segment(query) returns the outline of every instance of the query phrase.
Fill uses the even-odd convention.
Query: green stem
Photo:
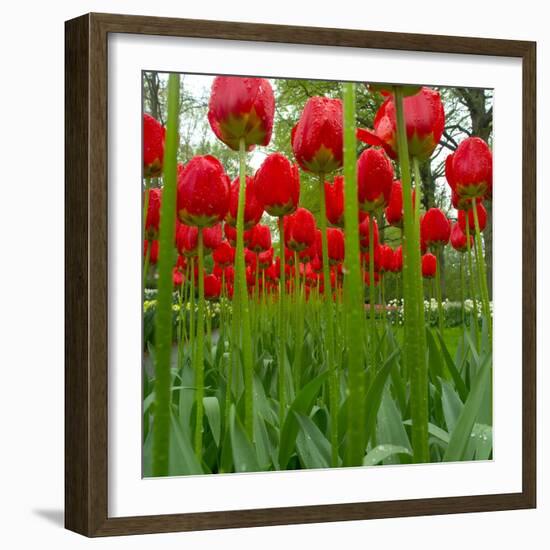
[[[238,308],[240,305],[242,326],[242,344],[244,381],[245,429],[249,439],[253,441],[253,360],[249,302],[246,279],[244,256],[244,219],[246,184],[246,160],[245,141],[241,137],[239,151],[239,173],[240,181],[238,198],[236,260],[235,285],[238,291]]]
[[[321,209],[319,223],[321,232],[324,287],[324,300],[326,331],[327,361],[329,373],[329,401],[331,428],[330,432],[331,448],[331,459],[333,468],[338,466],[338,407],[339,403],[338,394],[338,375],[335,362],[334,341],[334,312],[329,265],[326,208],[326,203],[324,181],[324,174],[319,173],[320,202]]]
[[[428,371],[426,359],[426,343],[420,249],[419,220],[413,211],[411,181],[408,147],[403,106],[402,87],[396,86],[394,90],[397,126],[397,143],[403,193],[404,216],[403,273],[405,292],[405,328],[404,357],[410,376],[411,392],[410,400],[412,421],[413,460],[418,463],[426,462],[430,460],[428,441]],[[419,196],[415,201],[419,204]]]
[[[369,309],[370,331],[369,351],[370,357],[370,366],[372,376],[376,373],[376,329],[375,308],[376,302],[375,291],[374,268],[374,212],[370,212],[369,215]]]
[[[472,199],[472,206],[474,219],[475,229],[476,256],[480,281],[480,285],[482,296],[482,302],[488,329],[489,341],[492,342],[492,321],[490,309],[489,298],[487,283],[487,279],[485,267],[485,260],[481,240],[481,235],[479,221],[475,199]]]
[[[189,302],[190,306],[189,315],[189,323],[190,327],[189,344],[190,356],[194,362],[196,332],[195,327],[195,318],[196,320],[195,311],[195,258],[193,255],[190,260],[191,262],[190,292],[190,298]]]
[[[473,308],[473,320],[475,331],[476,342],[476,346],[479,350],[479,341],[478,312],[474,281],[473,263],[472,259],[471,244],[469,224],[468,216],[466,211],[466,225],[465,223],[467,245],[468,263],[468,269],[470,292],[472,298]]]
[[[443,252],[441,246],[437,246],[436,253],[436,266],[435,283],[437,300],[438,308],[438,326],[441,336],[443,336],[444,330],[444,313],[442,304],[441,281],[440,267],[441,265],[441,256]]]
[[[198,271],[199,293],[197,324],[197,336],[194,366],[195,376],[196,416],[195,437],[194,441],[195,445],[195,454],[200,462],[202,455],[203,424],[204,418],[204,329],[205,314],[204,291],[204,257],[203,234],[203,228],[199,226],[198,233]]]
[[[164,476],[169,474],[170,420],[171,374],[172,318],[172,297],[173,281],[172,272],[176,209],[177,153],[178,144],[179,74],[170,74],[168,84],[168,110],[163,172],[165,177],[160,215],[157,306],[155,329],[155,350],[156,354],[155,375],[155,402],[152,457],[152,476]]]
[[[345,248],[345,269],[347,281],[344,291],[349,294],[345,297],[346,339],[348,354],[349,384],[348,441],[346,457],[346,466],[361,466],[364,458],[367,442],[365,437],[366,427],[366,405],[365,401],[366,383],[362,336],[363,332],[360,328],[363,323],[364,310],[363,290],[361,276],[358,214],[359,210],[357,196],[355,117],[355,85],[347,82],[344,86],[344,184],[345,202],[344,218],[346,231]]]
[[[280,271],[279,282],[278,326],[278,359],[279,363],[278,376],[279,417],[279,423],[281,431],[284,422],[286,407],[285,366],[285,307],[286,293],[285,270],[285,247],[284,224],[284,218],[279,216],[279,236],[280,240],[279,247]]]
[[[178,369],[183,368],[184,344],[185,322],[185,318],[183,309],[184,305],[184,284],[188,279],[188,275],[189,267],[187,264],[186,269],[185,278],[180,286],[178,294],[179,311],[178,312]]]
[[[295,287],[294,291],[295,297],[295,345],[293,369],[295,392],[297,393],[299,389],[301,381],[301,360],[303,341],[303,305],[301,299],[300,271],[299,267],[300,265],[298,252],[294,251],[295,278]]]

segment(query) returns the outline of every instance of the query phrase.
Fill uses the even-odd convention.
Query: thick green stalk
[[[244,379],[245,429],[248,436],[252,442],[253,436],[253,359],[250,319],[249,300],[246,281],[244,254],[244,218],[246,183],[246,160],[245,141],[241,137],[239,152],[239,172],[240,182],[238,200],[237,223],[237,237],[235,261],[236,267],[235,282],[239,292],[238,299],[238,308],[240,305],[242,326],[242,346]]]
[[[369,215],[369,307],[370,333],[369,350],[371,375],[374,376],[376,369],[376,321],[375,308],[376,304],[374,270],[374,212],[370,212]]]
[[[194,358],[195,383],[196,413],[195,438],[194,437],[195,449],[195,453],[199,462],[202,457],[202,444],[203,432],[204,410],[204,335],[205,310],[204,289],[204,259],[203,228],[198,228],[198,271],[199,293],[197,324],[197,331],[196,350]]]
[[[177,150],[178,144],[179,85],[180,79],[179,74],[170,74],[168,84],[168,110],[163,172],[165,177],[160,215],[157,306],[155,329],[155,350],[156,354],[155,375],[155,401],[152,458],[152,476],[164,476],[169,474],[170,420],[171,374],[172,318],[172,295],[173,283],[172,272],[176,209]]]
[[[285,248],[284,225],[284,217],[279,217],[279,236],[280,240],[279,247],[280,271],[279,282],[278,324],[278,359],[279,363],[278,380],[279,414],[279,422],[281,431],[285,417],[286,405],[285,368],[285,311],[286,290],[285,273]]]
[[[480,281],[480,287],[482,295],[482,302],[485,316],[488,328],[489,338],[490,342],[492,342],[492,321],[490,309],[489,298],[487,283],[487,279],[485,267],[485,260],[481,240],[481,235],[479,221],[475,199],[472,199],[472,205],[475,228],[475,240],[477,253],[476,255],[478,266],[478,270]]]
[[[413,458],[416,463],[428,462],[430,458],[428,442],[428,371],[426,357],[426,344],[419,233],[419,219],[413,212],[410,166],[403,106],[402,87],[396,86],[394,92],[397,126],[397,143],[403,193],[404,219],[403,268],[403,277],[405,282],[405,330],[404,357],[410,376],[411,391],[410,402],[411,406]],[[418,195],[415,201],[419,202]]]
[[[329,402],[331,426],[331,431],[330,435],[331,443],[331,458],[333,467],[338,466],[338,408],[339,404],[338,391],[338,375],[335,362],[334,341],[334,311],[329,266],[327,228],[326,203],[324,181],[324,174],[319,174],[320,202],[321,210],[319,219],[319,223],[321,232],[324,287],[324,306],[325,312],[327,359],[329,374]]]
[[[359,212],[357,194],[355,118],[355,85],[347,82],[344,86],[344,190],[345,202],[344,218],[346,231],[345,248],[345,276],[347,280],[345,290],[348,294],[345,299],[346,330],[346,339],[348,355],[349,385],[348,442],[346,457],[346,466],[361,466],[364,458],[367,443],[365,439],[366,425],[366,409],[365,405],[366,385],[365,366],[363,360],[362,326],[364,313],[361,274],[358,218]]]

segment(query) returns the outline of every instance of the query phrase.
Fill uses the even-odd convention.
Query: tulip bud
[[[208,155],[193,157],[178,176],[177,201],[177,212],[179,220],[184,224],[202,227],[206,227],[214,225],[223,219],[227,213],[229,205],[229,180],[220,162],[214,157]]]
[[[427,246],[433,246],[446,245],[448,242],[450,237],[451,227],[450,222],[444,213],[439,208],[430,208],[421,219],[420,227],[422,238]]]
[[[147,178],[158,177],[162,176],[165,137],[165,128],[154,118],[148,114],[144,113],[143,116],[143,176]]]
[[[401,226],[403,217],[403,195],[401,182],[399,180],[395,180],[392,184],[390,198],[387,206],[385,210],[385,216],[388,224],[395,226]]]
[[[486,142],[478,137],[470,137],[461,142],[455,152],[446,158],[446,177],[450,186],[457,194],[460,198],[481,198],[492,195],[492,154]]]
[[[466,235],[460,227],[459,223],[453,223],[451,230],[450,241],[453,248],[459,252],[465,252],[467,249],[467,239]],[[473,246],[473,238],[470,234],[470,246]]]
[[[160,211],[162,191],[160,188],[152,188],[148,190],[147,207],[145,226],[146,237],[150,240],[154,240],[158,238],[159,225],[160,219]]]
[[[254,183],[255,192],[259,201],[263,206],[266,212],[272,216],[281,217],[290,214],[296,210],[299,200],[300,184],[298,167],[290,162],[285,156],[279,153],[273,153],[266,158],[255,174]]]
[[[210,125],[215,135],[231,149],[238,151],[241,138],[245,140],[245,147],[248,152],[256,145],[268,146],[272,133],[275,104],[273,93],[270,83],[266,79],[223,76],[217,76],[212,84],[208,115]]]
[[[315,241],[315,235],[316,225],[314,216],[310,211],[303,208],[298,208],[295,213],[284,218],[285,243],[291,250],[299,252],[311,246]]]
[[[245,230],[250,229],[260,221],[264,210],[263,206],[256,196],[254,185],[254,181],[252,177],[246,176],[245,200],[244,213],[244,226]],[[229,209],[226,218],[227,223],[235,227],[237,222],[238,200],[240,185],[240,181],[237,177],[232,183],[230,187]]]
[[[296,126],[292,129],[291,138],[291,144],[297,161],[303,170],[319,174],[328,174],[341,167],[343,160],[343,112],[341,100],[322,97],[310,97],[307,102]]]
[[[216,263],[223,267],[233,264],[235,256],[235,249],[226,241],[222,241],[218,246],[213,252],[213,258]]]
[[[271,248],[271,235],[270,228],[265,225],[258,224],[251,229],[251,233],[250,242],[248,248],[257,253],[264,252]]]
[[[429,159],[440,140],[443,133],[445,122],[445,114],[439,92],[423,86],[418,94],[403,98],[403,106],[409,154],[421,161]],[[374,121],[374,131],[363,129],[357,129],[357,138],[373,146],[382,146],[392,159],[397,159],[397,137],[396,110],[393,96],[388,96],[377,112]]]
[[[383,150],[370,148],[363,151],[357,162],[357,178],[359,207],[366,212],[371,212],[386,206],[390,199],[394,174],[391,162]]]
[[[430,253],[422,255],[422,274],[424,278],[431,278],[435,277],[437,268],[437,261],[436,256]]]
[[[204,277],[204,297],[208,300],[214,300],[220,297],[221,289],[221,281],[213,274],[209,274]]]

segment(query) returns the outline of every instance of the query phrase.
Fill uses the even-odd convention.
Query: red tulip
[[[236,239],[237,237],[236,232],[236,228],[231,226],[226,223],[224,226],[224,234],[227,239],[231,245],[231,246],[236,247]],[[245,248],[249,244],[251,235],[251,231],[244,231],[243,238],[244,236],[244,244]]]
[[[269,248],[269,249],[265,251],[258,254],[258,264],[261,269],[266,269],[270,267],[273,261],[274,254],[274,250],[273,248]]]
[[[271,281],[274,282],[278,281],[278,277],[279,277],[278,273],[278,269],[275,263],[272,264],[267,268],[266,273],[266,278]]]
[[[378,246],[379,259],[380,271],[392,271],[393,267],[394,257],[394,253],[393,249],[389,246],[385,244]]]
[[[422,274],[424,278],[431,278],[435,277],[437,268],[437,261],[436,256],[430,253],[422,255]]]
[[[159,244],[158,240],[149,241],[145,239],[144,244],[144,257],[146,256],[149,243],[150,241],[149,262],[151,264],[156,264],[158,260]]]
[[[256,264],[256,254],[252,251],[247,248],[244,250],[245,262],[246,266],[251,266],[255,268]]]
[[[336,176],[332,184],[325,182],[325,190],[326,212],[327,218],[330,223],[335,226],[342,227],[344,226],[344,180],[343,176]]]
[[[299,171],[297,166],[293,164],[283,155],[279,153],[273,153],[266,158],[255,174],[254,183],[255,192],[259,201],[263,206],[266,212],[272,216],[281,217],[290,214],[296,210],[299,201],[300,187]]]
[[[176,237],[176,246],[180,254],[189,257],[196,256],[198,251],[197,249],[198,245],[198,227],[188,226],[184,224],[179,224],[177,228]]]
[[[385,209],[385,216],[388,224],[395,226],[401,226],[403,217],[403,195],[401,182],[399,180],[395,180],[392,184],[390,198],[388,205]]]
[[[317,255],[312,259],[310,263],[312,269],[315,273],[319,273],[323,270],[322,253],[320,256],[317,252]],[[316,249],[320,249],[317,247],[316,245]]]
[[[344,260],[345,252],[344,234],[342,230],[337,228],[327,228],[328,251],[328,255],[330,264],[333,265],[340,263]],[[321,251],[319,249],[317,254],[321,255]]]
[[[235,256],[235,249],[226,241],[222,241],[218,246],[213,252],[213,258],[216,263],[223,267],[233,264]]]
[[[212,156],[194,156],[178,176],[177,201],[177,209],[179,220],[184,224],[202,227],[206,227],[214,225],[223,219],[227,213],[229,205],[229,179],[219,161]]]
[[[178,253],[178,255],[176,263],[176,268],[182,272],[182,273],[186,270],[187,264],[186,258]]]
[[[492,154],[486,142],[480,138],[476,137],[470,137],[461,142],[455,152],[446,158],[446,177],[450,186],[457,194],[460,198],[480,198],[492,195]]]
[[[472,207],[469,211],[459,210],[458,213],[458,223],[461,229],[464,233],[466,230],[466,216],[468,219],[469,227],[470,231],[475,231],[475,219]],[[485,229],[487,222],[487,212],[483,204],[481,202],[476,205],[479,228],[481,232]]]
[[[224,274],[226,282],[233,283],[235,274],[234,268],[232,265],[228,266],[224,269]]]
[[[271,248],[271,237],[270,228],[265,225],[258,224],[251,229],[251,233],[250,242],[248,246],[251,250],[257,253],[264,252]]]
[[[173,267],[173,283],[175,287],[179,287],[183,284],[184,278],[182,273],[177,267]]]
[[[204,297],[208,300],[213,300],[219,298],[221,291],[221,283],[220,279],[213,274],[209,274],[204,277]]]
[[[264,210],[263,206],[256,196],[254,185],[254,181],[252,177],[246,176],[245,202],[244,213],[244,230],[250,229],[260,221]],[[238,198],[240,186],[240,181],[238,177],[231,183],[230,190],[229,209],[226,218],[226,222],[230,225],[236,227],[238,206]]]
[[[390,199],[394,174],[393,168],[391,162],[383,150],[379,149],[370,148],[363,151],[357,162],[357,173],[358,197],[360,209],[367,212],[371,212],[387,205]]]
[[[394,251],[392,267],[392,271],[396,273],[402,271],[403,265],[403,255],[402,246],[400,246]]]
[[[299,252],[299,259],[301,263],[305,263],[311,262],[316,255],[317,253],[315,242],[307,248]]]
[[[158,177],[162,175],[163,161],[165,138],[165,128],[154,118],[148,114],[144,113],[143,116],[143,176],[147,178]]]
[[[342,102],[338,99],[331,99],[324,97],[313,97],[308,99],[298,123],[293,127],[291,135],[291,145],[297,161],[303,170],[319,174],[328,174],[341,167],[343,160],[343,117]]]
[[[463,252],[467,250],[467,240],[466,235],[460,227],[459,223],[453,223],[451,230],[450,241],[453,248],[459,252]],[[470,234],[470,245],[473,246],[473,238]]]
[[[315,233],[316,227],[314,215],[308,210],[303,208],[298,208],[295,213],[284,218],[285,243],[291,250],[299,252],[311,246],[315,241]]]
[[[160,220],[160,211],[162,191],[160,188],[152,188],[148,190],[147,207],[145,226],[146,237],[150,240],[158,239],[159,224]]]
[[[208,119],[211,127],[216,136],[229,147],[234,150],[239,150],[240,139],[244,139],[246,150],[251,151],[255,145],[269,145],[272,133],[275,104],[273,92],[270,84],[266,79],[223,76],[217,76],[212,84],[208,115]]]
[[[203,229],[203,242],[205,249],[206,247],[207,252],[215,250],[221,244],[223,239],[222,230],[222,225],[219,223],[211,227]]]
[[[421,160],[426,160],[430,157],[441,138],[445,123],[445,114],[439,92],[423,87],[418,94],[403,98],[403,104],[409,154]],[[391,158],[397,158],[397,137],[395,105],[393,96],[389,96],[379,108],[374,121],[374,131],[362,129],[357,130],[357,138],[371,145],[383,147]]]
[[[421,219],[420,226],[422,236],[424,241],[427,246],[431,246],[446,245],[450,239],[451,226],[450,222],[444,213],[438,208],[430,208]]]
[[[360,242],[360,247],[363,252],[369,252],[369,215],[359,224]],[[373,225],[374,247],[378,246],[379,239],[379,235],[377,222],[375,218],[373,218]]]

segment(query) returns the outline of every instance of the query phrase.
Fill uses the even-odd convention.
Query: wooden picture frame
[[[65,286],[65,525],[69,529],[87,536],[100,536],[322,522],[532,508],[536,506],[536,273],[533,267],[536,257],[536,46],[535,42],[319,28],[103,14],[88,14],[65,23],[65,73],[66,85],[65,108],[65,261],[66,265]],[[108,487],[107,332],[108,320],[107,293],[108,287],[107,238],[107,38],[110,33],[119,33],[254,41],[512,57],[521,59],[523,75],[523,179],[522,183],[523,255],[531,260],[523,265],[523,363],[522,367],[523,429],[523,489],[519,493],[293,507],[131,517],[108,517]]]

